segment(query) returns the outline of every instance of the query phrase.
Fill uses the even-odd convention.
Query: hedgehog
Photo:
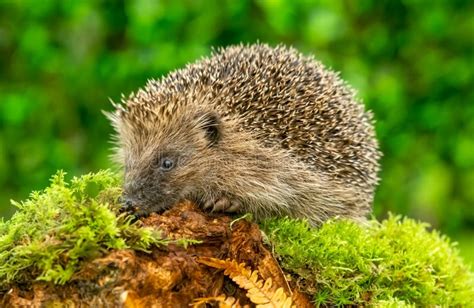
[[[380,153],[373,126],[373,116],[356,97],[356,93],[338,75],[310,56],[303,55],[293,48],[280,45],[274,47],[259,43],[251,45],[239,45],[213,50],[211,55],[177,70],[158,80],[149,80],[145,87],[114,105],[115,110],[106,114],[115,129],[115,141],[114,159],[124,170],[123,192],[125,208],[140,216],[162,211],[185,199],[193,201],[209,212],[252,213],[256,219],[278,216],[306,219],[314,226],[332,217],[346,218],[362,222],[370,212],[378,179]]]

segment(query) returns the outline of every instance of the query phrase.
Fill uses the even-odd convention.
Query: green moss
[[[288,219],[269,219],[261,224],[271,241],[283,267],[303,277],[313,287],[315,303],[341,306],[349,304],[364,305],[368,301],[378,306],[395,307],[402,305],[430,306],[438,304],[445,306],[470,306],[474,301],[474,275],[459,256],[454,244],[446,237],[435,231],[427,231],[428,225],[399,217],[392,216],[380,223],[373,221],[366,227],[362,227],[352,222],[341,220],[327,222],[317,229],[311,229],[306,222]]]
[[[314,290],[314,300],[317,304],[342,305],[350,304],[363,305],[369,302],[376,306],[391,307],[432,306],[438,304],[445,306],[469,306],[474,300],[474,275],[462,261],[454,244],[436,231],[428,231],[426,224],[392,216],[380,223],[373,221],[365,228],[349,221],[329,221],[317,229],[310,228],[306,222],[284,218],[270,219],[262,223],[262,227],[269,237],[281,262],[282,266],[305,279],[309,290]],[[145,228],[131,222],[129,217],[117,214],[118,198],[121,194],[119,178],[111,172],[103,171],[94,174],[89,174],[66,183],[63,171],[52,177],[50,186],[43,191],[32,193],[29,200],[20,203],[12,202],[19,209],[9,221],[0,221],[0,289],[12,282],[25,282],[31,279],[51,281],[61,284],[67,282],[78,269],[83,261],[102,255],[111,249],[131,248],[145,251],[153,245],[166,245],[170,240],[163,239],[156,230]],[[179,241],[184,245],[193,241]]]
[[[51,180],[51,185],[42,192],[33,192],[29,200],[20,203],[12,202],[19,209],[9,221],[0,221],[0,287],[5,286],[12,281],[19,282],[34,278],[62,284],[69,280],[79,267],[81,261],[98,256],[111,249],[131,248],[145,251],[152,245],[167,244],[167,240],[162,239],[158,232],[149,228],[140,227],[130,221],[131,216],[117,215],[117,202],[121,192],[118,177],[107,170],[93,174],[71,179],[70,184],[66,183],[63,172],[58,172]]]

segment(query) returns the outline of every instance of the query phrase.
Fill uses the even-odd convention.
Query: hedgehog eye
[[[162,158],[160,165],[160,169],[164,171],[167,171],[171,170],[174,166],[174,161],[168,158],[164,158],[163,160]]]

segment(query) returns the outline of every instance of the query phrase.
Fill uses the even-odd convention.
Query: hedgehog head
[[[219,160],[219,150],[224,127],[219,116],[216,112],[194,104],[186,104],[174,101],[161,104],[147,104],[140,102],[128,102],[124,105],[119,105],[114,113],[107,114],[116,131],[116,152],[113,159],[124,167],[124,199],[128,207],[132,206],[140,213],[146,214],[168,208],[180,200],[189,198],[200,193],[198,190],[208,185],[207,181],[212,177],[215,169],[215,159]]]

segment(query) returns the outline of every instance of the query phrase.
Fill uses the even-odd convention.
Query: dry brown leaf
[[[228,276],[240,287],[247,290],[247,296],[258,308],[271,307],[294,307],[291,297],[287,296],[282,287],[275,289],[271,277],[266,280],[260,279],[257,270],[253,271],[247,268],[244,263],[239,263],[234,260],[223,260],[207,257],[198,257],[197,261],[208,266],[220,269],[224,269],[224,274]]]
[[[206,306],[206,304],[210,304],[217,303],[219,308],[239,308],[248,307],[247,305],[241,306],[238,300],[231,296],[227,297],[224,294],[219,296],[213,297],[198,298],[193,301],[192,306],[192,307],[197,308],[207,307]]]

